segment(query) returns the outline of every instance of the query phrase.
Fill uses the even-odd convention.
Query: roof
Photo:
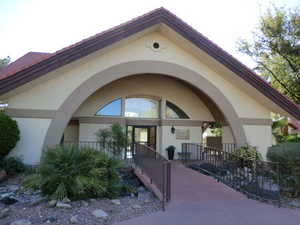
[[[7,72],[0,81],[0,95],[8,92],[39,77],[43,76],[49,72],[90,54],[143,30],[157,24],[163,23],[178,33],[219,62],[225,66],[256,89],[291,115],[300,120],[300,108],[286,97],[280,93],[268,83],[254,72],[197,31],[184,22],[179,18],[164,8],[159,8],[144,15],[125,23],[81,41],[58,51],[48,56],[42,60],[31,64],[20,70]]]
[[[47,58],[52,55],[51,53],[31,52],[26,53],[26,54],[15,61],[9,64],[5,67],[0,69],[0,80],[7,77],[12,75],[26,68],[43,60]]]

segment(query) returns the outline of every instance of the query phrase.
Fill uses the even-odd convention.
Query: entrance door
[[[132,147],[132,143],[138,143],[146,145],[156,150],[156,126],[138,126],[128,125],[127,128],[127,135],[129,143],[128,147],[130,148]]]

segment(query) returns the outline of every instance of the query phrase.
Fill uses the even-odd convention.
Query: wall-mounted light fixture
[[[171,133],[174,134],[175,132],[175,127],[173,125],[171,128]]]

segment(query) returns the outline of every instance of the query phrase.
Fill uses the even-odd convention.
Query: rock
[[[13,196],[11,194],[10,196],[6,196],[0,199],[0,203],[1,202],[6,205],[11,205],[19,201]]]
[[[1,170],[0,173],[0,183],[6,180],[7,178],[7,174],[5,170]]]
[[[88,207],[89,205],[90,204],[86,201],[82,201],[82,205],[85,207]]]
[[[144,193],[148,191],[143,187],[142,186],[137,189],[137,191],[140,193]]]
[[[10,192],[17,192],[20,188],[20,186],[18,185],[10,185],[7,187]]]
[[[9,224],[11,225],[31,225],[32,224],[29,220],[23,219],[15,221],[11,223]]]
[[[113,199],[112,201],[111,199],[112,204],[117,205],[121,205],[121,203],[119,199]]]
[[[294,200],[289,203],[291,206],[300,208],[300,200]]]
[[[79,222],[78,217],[79,216],[75,215],[71,217],[70,220],[71,223],[74,224]]]
[[[4,208],[0,210],[0,219],[4,218],[8,216],[10,210],[8,209],[10,208]]]
[[[61,208],[70,209],[73,207],[69,204],[61,202],[57,202],[56,205],[57,208]]]
[[[28,201],[27,204],[29,206],[35,206],[41,203],[46,200],[45,198],[41,197],[38,197],[34,198]]]
[[[108,214],[104,211],[100,209],[97,209],[92,212],[92,213],[96,218],[107,219],[108,218]]]
[[[69,199],[69,198],[65,197],[62,201],[64,203],[68,203],[72,201]]]
[[[144,200],[144,203],[149,203],[153,202],[153,199],[147,198]]]
[[[50,207],[51,208],[56,206],[57,202],[57,200],[52,200],[47,203],[47,207]]]
[[[52,223],[56,221],[58,219],[54,216],[48,216],[45,221],[48,223]]]
[[[141,209],[143,207],[139,206],[141,205],[136,204],[132,205],[132,208],[135,209]]]

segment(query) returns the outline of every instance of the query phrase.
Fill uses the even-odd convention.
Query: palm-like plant
[[[25,181],[25,187],[37,189],[41,189],[42,193],[55,199],[61,200],[65,197],[72,199],[82,199],[92,197],[113,197],[117,195],[121,187],[117,170],[120,166],[120,161],[109,157],[105,154],[92,149],[85,148],[81,149],[73,145],[68,145],[66,146],[59,146],[48,150],[45,154],[38,169],[37,173]]]

